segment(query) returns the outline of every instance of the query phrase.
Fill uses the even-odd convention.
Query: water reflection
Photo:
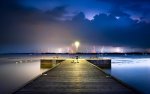
[[[104,70],[107,72],[129,85],[146,94],[150,94],[150,86],[149,88],[150,82],[150,58],[134,58],[136,57],[132,58],[123,58],[125,57],[120,58],[116,57],[115,59],[113,56],[112,65],[112,69],[110,70]]]

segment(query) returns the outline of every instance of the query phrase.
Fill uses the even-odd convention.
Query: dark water
[[[39,55],[34,56],[28,55],[13,55],[9,56],[0,56],[0,94],[7,94],[11,93],[18,88],[23,85],[27,82],[36,77],[42,73],[48,69],[41,69],[40,66],[40,59],[42,58],[46,58],[53,57],[53,55],[47,55],[43,56]],[[105,56],[98,56],[100,57],[111,58],[112,60],[112,68],[108,70],[104,70],[108,73],[114,76],[118,79],[123,81],[125,83],[142,92],[144,93],[142,94],[150,94],[150,56],[148,55],[129,55],[127,56],[123,55],[111,56],[107,55]],[[81,58],[85,58],[94,57],[94,55],[82,55]],[[59,55],[59,57],[71,57],[68,55]]]

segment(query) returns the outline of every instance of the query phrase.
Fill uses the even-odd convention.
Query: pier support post
[[[41,63],[40,66],[42,68],[50,68],[56,65],[57,64],[62,62],[63,61],[65,60],[61,59],[41,59],[40,62]]]
[[[53,60],[51,60],[41,59],[40,62],[41,63],[40,66],[42,68],[51,68],[53,65]]]

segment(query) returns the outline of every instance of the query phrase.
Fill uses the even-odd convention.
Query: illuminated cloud
[[[76,40],[80,40],[84,49],[91,46],[114,47],[133,47],[137,48],[146,49],[150,48],[150,36],[149,38],[150,33],[149,12],[145,12],[149,10],[149,6],[146,5],[150,2],[146,0],[141,1],[137,0],[134,3],[130,0],[123,1],[117,0],[114,2],[116,0],[79,0],[82,2],[77,2],[77,0],[37,0],[0,0],[0,20],[1,20],[0,24],[1,26],[0,31],[0,35],[1,51],[5,52],[18,51],[18,52],[35,51],[34,49],[40,49],[65,48],[65,46],[69,46]],[[138,10],[140,10],[139,12],[133,8],[134,4],[140,4]],[[104,52],[104,47],[100,52]],[[114,7],[115,4],[118,7]],[[13,48],[12,50],[9,48]],[[119,50],[116,51],[120,52]]]

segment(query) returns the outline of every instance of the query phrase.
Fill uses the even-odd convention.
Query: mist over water
[[[40,69],[40,62],[38,58],[34,58],[34,56],[32,59],[28,57],[28,60],[26,56],[22,57],[15,57],[13,56],[10,58],[11,57],[7,58],[9,57],[1,58],[0,61],[0,76],[1,74],[0,81],[0,94],[9,94],[13,92],[17,89],[25,84],[32,79],[43,73],[43,72],[47,70],[48,69]]]

